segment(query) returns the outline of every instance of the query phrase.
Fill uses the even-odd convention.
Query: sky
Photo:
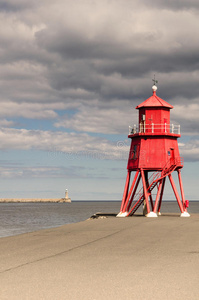
[[[126,168],[130,142],[128,138],[128,127],[137,123],[138,113],[135,107],[151,96],[154,74],[158,82],[157,95],[175,107],[171,111],[171,123],[181,124],[181,137],[178,141],[181,155],[185,158],[182,174],[186,200],[198,200],[199,160],[199,29],[199,0],[152,0],[77,0],[37,0],[33,1],[21,0],[0,0],[0,190],[1,198],[56,198],[63,197],[67,188],[72,200],[121,200],[127,173]],[[168,186],[166,196],[169,201],[175,198]]]

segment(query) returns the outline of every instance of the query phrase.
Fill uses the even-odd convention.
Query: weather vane
[[[155,73],[154,75],[154,79],[151,80],[155,83],[154,84],[155,86],[158,82],[159,81],[155,79]]]

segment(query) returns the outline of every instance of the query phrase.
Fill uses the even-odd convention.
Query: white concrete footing
[[[122,212],[118,213],[119,214],[115,217],[125,217],[129,214],[126,212]]]
[[[157,214],[153,212],[151,212],[145,215],[147,217],[157,217]]]
[[[180,217],[190,217],[190,214],[188,212],[185,212],[181,213]]]
[[[161,212],[158,212],[157,215],[160,216],[161,216]]]

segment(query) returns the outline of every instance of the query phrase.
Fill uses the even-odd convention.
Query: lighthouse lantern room
[[[152,89],[153,95],[135,108],[139,110],[138,126],[129,127],[129,133],[128,138],[131,138],[131,143],[127,167],[127,175],[120,212],[117,216],[124,217],[133,215],[143,203],[143,214],[148,217],[156,217],[161,214],[160,211],[164,192],[166,177],[169,180],[180,209],[182,218],[190,216],[187,211],[188,203],[185,199],[181,175],[181,170],[183,166],[183,158],[180,157],[177,139],[180,137],[180,125],[176,125],[170,124],[170,110],[174,107],[156,95],[157,88],[155,79]],[[176,187],[172,174],[176,170],[179,183],[180,196]],[[131,184],[131,172],[136,172]],[[141,183],[141,189],[139,189]]]

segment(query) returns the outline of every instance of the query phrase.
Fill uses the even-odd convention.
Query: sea
[[[118,213],[120,209],[121,201],[74,201],[71,203],[0,203],[0,237],[7,237],[49,228],[57,227],[62,225],[84,221],[89,218],[97,212],[106,213]],[[161,213],[180,213],[179,207],[176,201],[162,201]],[[199,201],[190,201],[188,212],[191,214],[194,213],[199,213]],[[140,213],[142,208],[140,207],[137,212]]]

